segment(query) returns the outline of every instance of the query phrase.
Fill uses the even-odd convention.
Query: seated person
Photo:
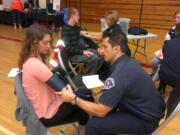
[[[83,110],[92,115],[92,117],[90,118],[86,127],[86,135],[94,135],[115,134],[119,133],[123,134],[150,135],[158,126],[159,120],[164,117],[165,107],[165,103],[163,99],[156,88],[154,84],[148,75],[136,61],[125,54],[127,47],[127,38],[125,34],[121,32],[115,31],[110,32],[105,32],[103,35],[103,42],[102,42],[104,49],[103,55],[105,60],[110,62],[112,66],[112,73],[109,78],[106,79],[105,85],[102,91],[103,92],[99,99],[99,103],[94,103],[86,101],[75,95],[69,85],[66,90],[64,89],[60,92],[55,92],[62,97],[64,102],[70,102],[74,101],[78,107],[82,108]]]
[[[79,21],[79,14],[78,10],[74,8],[69,8],[66,15],[68,20],[68,24],[63,25],[62,29],[62,33],[61,35],[65,45],[65,49],[67,52],[72,63],[85,63],[85,74],[96,74],[98,70],[99,70],[103,63],[103,57],[98,54],[101,52],[101,51],[99,47],[90,39],[89,38],[81,37],[80,34],[81,29],[80,27],[76,25]],[[89,47],[85,47],[86,44],[90,46]]]
[[[174,87],[180,84],[180,52],[179,54],[180,46],[180,24],[179,22],[176,26],[175,33],[176,31],[176,37],[168,41],[166,41],[163,47],[163,60],[161,62],[159,74],[160,80],[164,81],[163,82],[168,84]]]
[[[157,55],[157,56],[153,58],[151,62],[152,72],[150,74],[152,77],[152,79],[155,83],[155,81],[159,80],[159,76],[158,74],[160,63],[160,62],[163,57],[162,48]],[[176,26],[173,26],[166,35],[165,38],[165,42],[168,40],[170,40],[174,38],[175,36],[176,38],[175,30]],[[180,11],[177,11],[174,16],[175,16],[175,25],[179,23],[180,23]]]
[[[89,117],[87,113],[69,103],[64,103],[60,96],[55,95],[55,90],[59,91],[65,86],[64,82],[51,72],[47,65],[47,59],[49,55],[50,50],[52,41],[52,36],[50,31],[44,27],[43,27],[38,24],[34,24],[28,28],[25,35],[25,39],[23,43],[20,53],[18,65],[21,72],[22,70],[22,85],[25,91],[25,93],[32,105],[36,114],[42,123],[46,126],[52,126],[57,124],[70,116],[74,115],[81,126],[80,127],[85,126],[87,121]],[[83,130],[81,130],[81,135],[83,135]],[[93,101],[92,96],[89,100]],[[86,93],[88,91],[82,90]]]
[[[113,30],[117,30],[117,31],[121,32],[121,28],[119,24],[117,23],[119,19],[119,16],[117,11],[113,10],[108,12],[107,12],[105,16],[105,20],[107,25],[108,25],[108,28],[105,30],[104,29],[104,33],[106,31],[109,32]],[[91,38],[91,39],[101,41],[102,39],[102,32],[92,32],[94,33],[86,32],[81,32],[81,36],[82,34],[83,36]],[[128,46],[126,53],[128,56],[131,56],[131,52]]]

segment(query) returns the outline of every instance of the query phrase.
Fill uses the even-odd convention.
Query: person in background
[[[113,30],[119,31],[120,32],[122,31],[120,25],[117,23],[119,19],[119,15],[117,11],[113,10],[112,11],[108,11],[105,15],[105,20],[108,27],[108,28],[103,31],[105,32],[109,32]],[[103,32],[90,32],[82,31],[81,34],[82,35],[86,37],[88,37],[92,39],[97,41],[101,41],[102,40],[102,36]],[[131,52],[129,48],[129,46],[126,51],[126,54],[129,56],[131,56]]]
[[[50,126],[57,125],[65,119],[67,120],[70,117],[77,120],[80,125],[80,135],[84,135],[84,128],[89,118],[88,114],[81,110],[81,109],[74,106],[70,103],[64,103],[60,96],[55,95],[55,91],[59,91],[65,86],[64,82],[55,75],[51,71],[48,66],[47,61],[50,54],[50,49],[52,46],[52,35],[50,31],[46,28],[37,24],[32,24],[27,30],[25,34],[25,38],[21,49],[18,63],[20,71],[22,72],[22,84],[25,93],[31,103],[36,114],[40,121],[46,126]],[[90,90],[81,90],[82,94],[84,93],[91,94]],[[92,97],[89,101],[93,101]]]
[[[32,8],[32,4],[30,2],[26,1],[24,4],[24,7],[23,12],[27,13],[31,13]]]
[[[14,28],[15,29],[16,29],[18,24],[19,28],[22,28],[21,15],[22,10],[23,12],[23,5],[21,1],[19,0],[12,0],[11,4],[10,9],[12,13],[12,17]]]
[[[165,83],[171,85],[172,87],[176,87],[176,86],[180,85],[180,23],[178,23],[177,25],[176,23],[175,31],[176,35],[173,39],[169,40],[164,43],[162,51],[163,53],[163,58],[161,62],[159,73],[160,80]]]
[[[85,67],[85,73],[83,74],[96,74],[102,65],[104,61],[102,56],[100,55],[101,51],[98,45],[95,44],[91,39],[84,37],[81,36],[80,33],[82,30],[83,29],[76,24],[79,22],[79,11],[75,8],[69,8],[66,14],[68,20],[68,24],[63,25],[61,35],[65,45],[65,49],[72,63],[84,63]]]
[[[94,103],[86,101],[81,98],[76,96],[72,91],[71,87],[68,85],[66,89],[64,89],[60,92],[56,92],[56,94],[60,95],[64,102],[70,102],[74,101],[77,106],[81,108],[85,111],[92,116],[89,120],[86,129],[86,135],[95,135],[116,134],[118,133],[123,134],[150,135],[158,126],[159,120],[164,117],[165,107],[166,107],[165,103],[163,99],[156,88],[154,84],[148,75],[136,61],[125,54],[127,47],[127,39],[126,35],[122,32],[114,31],[109,32],[105,32],[103,35],[103,42],[102,40],[103,48],[103,54],[105,61],[109,61],[112,66],[112,73],[105,82],[105,86],[102,90],[102,94],[99,99],[99,103]]]
[[[160,63],[163,58],[163,56],[162,49],[160,49],[156,56],[156,57],[153,58],[151,62],[152,72],[150,74],[152,77],[152,79],[155,83],[155,81],[159,80],[159,75],[158,75]],[[175,36],[176,38],[175,27],[176,29],[176,24],[180,23],[180,11],[177,11],[174,15],[175,26],[172,27],[166,35],[165,37],[165,41],[163,42],[165,42],[174,38]]]

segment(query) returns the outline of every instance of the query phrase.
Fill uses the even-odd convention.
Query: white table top
[[[139,39],[153,38],[157,38],[157,35],[155,34],[149,33],[146,35],[137,35],[127,34],[127,36],[128,40]]]

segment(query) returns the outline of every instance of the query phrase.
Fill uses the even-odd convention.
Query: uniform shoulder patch
[[[110,89],[114,87],[115,86],[115,82],[114,78],[110,77],[106,79],[108,80],[105,81],[105,84],[104,89]]]

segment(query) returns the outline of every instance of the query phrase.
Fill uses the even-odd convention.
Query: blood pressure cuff
[[[59,79],[62,80],[63,80],[64,83],[67,84],[69,83],[67,77],[70,75],[63,69],[61,68],[63,67],[58,66],[56,67],[52,70],[53,74],[56,74]]]
[[[56,91],[61,91],[63,87],[64,89],[65,85],[65,84],[63,80],[59,79],[57,75],[55,74],[53,74],[52,77],[48,78],[50,79],[45,82],[45,83]]]

